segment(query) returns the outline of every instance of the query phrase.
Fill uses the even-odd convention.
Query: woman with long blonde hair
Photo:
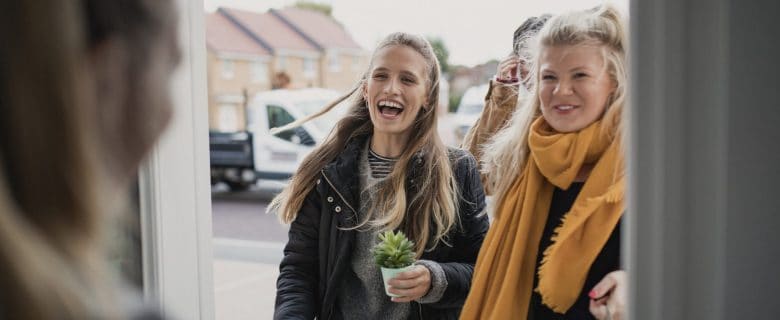
[[[284,131],[322,114],[351,97],[349,113],[338,122],[328,138],[305,159],[285,190],[271,202],[269,210],[278,214],[283,222],[291,224],[278,279],[275,318],[336,319],[374,319],[457,318],[468,291],[474,263],[488,225],[484,210],[484,196],[474,158],[463,150],[445,148],[436,131],[439,65],[431,46],[424,38],[404,33],[394,33],[385,38],[374,52],[368,70],[352,91],[308,119],[285,126]],[[369,254],[378,233],[385,230],[401,230],[415,243],[416,267],[391,279],[389,291],[401,297],[386,297],[379,268]]]
[[[169,118],[170,110],[165,87],[178,58],[173,3],[161,0],[79,0],[75,1],[3,1],[0,5],[0,36],[4,41],[0,49],[0,212],[0,319],[93,319],[158,318],[158,313],[129,309],[112,268],[107,264],[106,228],[114,218],[110,212],[121,212],[141,160],[160,135]]]
[[[626,309],[625,272],[620,270],[620,223],[625,207],[625,171],[622,150],[622,114],[626,98],[626,47],[625,30],[618,13],[613,7],[605,7],[573,12],[552,17],[538,34],[532,68],[533,83],[532,96],[515,112],[508,127],[501,130],[485,148],[484,171],[488,176],[487,183],[496,200],[495,220],[482,248],[476,268],[472,289],[463,312],[463,319],[589,319],[623,319]]]

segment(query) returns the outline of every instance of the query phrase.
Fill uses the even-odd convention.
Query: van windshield
[[[326,134],[330,131],[341,118],[344,113],[342,105],[338,105],[331,111],[311,121],[317,129]],[[301,101],[294,104],[306,117],[319,111],[331,101],[329,100],[313,100],[311,101]]]

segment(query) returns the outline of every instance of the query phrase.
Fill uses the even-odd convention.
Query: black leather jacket
[[[359,195],[358,163],[360,152],[368,137],[357,137],[351,140],[339,157],[322,169],[322,175],[314,189],[308,194],[296,219],[291,225],[277,283],[277,292],[274,319],[332,319],[339,313],[334,304],[344,273],[349,267],[356,231],[342,229],[355,224]],[[422,259],[437,261],[446,273],[448,285],[443,297],[437,303],[425,304],[413,303],[409,319],[457,319],[469,290],[475,262],[489,225],[487,215],[483,214],[485,207],[485,199],[476,162],[471,154],[460,149],[450,149],[453,168],[462,196],[459,201],[460,225],[449,232],[449,246],[440,242],[434,249],[424,253]],[[413,186],[415,176],[410,174],[409,185]],[[412,160],[420,164],[423,158],[419,156]],[[411,186],[408,192],[417,192]]]

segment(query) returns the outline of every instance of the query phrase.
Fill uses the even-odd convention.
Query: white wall
[[[174,77],[172,89],[175,113],[172,123],[140,173],[140,193],[144,266],[144,289],[147,299],[158,302],[171,317],[177,319],[214,319],[212,267],[210,192],[209,188],[208,119],[206,89],[206,58],[202,0],[175,0],[179,8],[179,33],[183,59]]]

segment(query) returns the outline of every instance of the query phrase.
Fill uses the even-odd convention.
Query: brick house
[[[320,86],[341,91],[349,90],[359,78],[368,62],[367,52],[354,41],[338,22],[329,17],[318,12],[295,8],[287,8],[282,10],[270,10],[269,13],[286,22],[290,27],[316,47],[321,54],[318,65],[319,70],[318,74]]]
[[[256,93],[272,89],[272,80],[277,73],[283,72],[290,77],[289,88],[320,87],[343,91],[348,90],[360,76],[368,62],[368,53],[357,44],[343,27],[332,18],[321,13],[297,8],[272,9],[265,13],[261,13],[225,8],[206,15],[209,106],[209,122],[211,130],[232,131],[244,129],[245,102]]]
[[[224,15],[214,13],[206,15],[207,75],[207,83],[209,104],[209,128],[219,131],[235,131],[243,128],[244,118],[244,104],[247,96],[256,92],[270,89],[270,66],[272,59],[271,53],[248,35],[240,31]]]

